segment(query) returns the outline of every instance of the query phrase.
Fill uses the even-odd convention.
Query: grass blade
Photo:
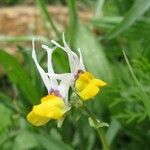
[[[0,37],[0,41],[3,42],[31,42],[33,38],[33,36],[9,36],[1,35]],[[35,41],[39,41],[42,42],[40,41],[48,43],[50,41],[48,39],[42,36],[34,36]]]
[[[101,77],[107,81],[111,81],[112,79],[112,74],[111,70],[110,65],[101,46],[96,40],[93,34],[84,26],[80,24],[78,27],[78,30],[76,38],[76,48],[80,48],[83,55],[83,58],[86,66],[89,71],[93,72],[96,76]]]
[[[43,144],[43,147],[47,150],[53,150],[51,149],[56,150],[73,150],[70,146],[59,140],[51,136],[44,131],[42,130],[40,130],[40,136],[35,137],[39,140],[39,142],[42,146]]]
[[[111,39],[117,36],[128,29],[130,26],[134,24],[136,20],[140,18],[146,11],[150,6],[150,0],[136,0],[132,7],[131,8],[124,17],[124,18],[121,22],[120,24],[119,24],[115,27],[110,32],[107,36],[108,39]]]
[[[35,89],[30,80],[29,77],[25,71],[15,58],[9,54],[4,51],[0,49],[0,62],[3,66],[5,70],[6,71],[8,76],[13,83],[17,85],[18,85],[18,86],[23,93],[26,98],[27,99],[29,103],[34,104],[37,102],[38,98],[38,94]]]
[[[77,17],[77,11],[76,4],[76,0],[68,0],[67,3],[68,1],[69,16],[69,20],[70,24],[69,29],[69,38],[70,46],[73,47],[74,41],[75,36],[78,22]]]
[[[139,89],[140,93],[139,91],[141,98],[141,99],[145,107],[147,113],[150,119],[150,100],[148,96],[145,92],[142,86],[135,75],[129,61],[125,53],[125,51],[123,51],[123,53],[124,57],[129,69],[133,79],[134,79],[134,80],[136,84]]]
[[[37,6],[38,6],[42,16],[43,16],[44,21],[45,23],[44,24],[46,28],[48,33],[49,33],[50,29],[49,27],[51,26],[54,31],[59,39],[60,38],[61,38],[58,30],[55,25],[51,16],[46,7],[46,5],[45,0],[37,0]]]

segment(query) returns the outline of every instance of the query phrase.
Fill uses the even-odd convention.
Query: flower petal
[[[91,73],[87,72],[86,72],[79,74],[79,76],[75,82],[75,88],[80,97],[84,100],[88,100],[88,99],[92,98],[97,95],[100,90],[100,88],[98,87],[102,86],[106,86],[104,85],[108,84],[103,81],[99,79],[94,78],[94,77]]]
[[[42,45],[42,49],[43,47],[47,52],[47,59],[48,61],[47,66],[48,70],[48,74],[54,73],[53,67],[52,64],[52,54],[55,49],[56,48],[51,49],[47,46],[46,45]],[[56,79],[51,76],[48,77],[50,77],[50,81],[51,87],[56,88],[58,85],[58,83]]]
[[[50,122],[50,118],[42,116],[40,116],[34,113],[33,109],[27,116],[28,123],[29,121],[32,125],[36,126],[40,126],[46,124],[49,120]]]
[[[78,93],[80,97],[84,100],[90,100],[88,99],[92,98],[97,95],[100,90],[98,86],[94,86],[93,84],[88,84],[84,89],[83,91],[82,89],[82,91]]]
[[[54,78],[58,80],[65,80],[66,82],[70,82],[69,83],[74,81],[74,77],[73,74],[69,73],[65,73],[61,74],[52,73],[48,74],[47,72],[47,75]]]
[[[41,104],[37,105],[36,104],[33,108],[34,113],[38,115],[43,117],[47,117],[51,119],[60,119],[62,117],[66,110],[65,109],[65,104],[63,100],[59,97],[55,96],[52,98],[50,98],[48,97],[49,95],[47,96],[47,100],[43,100]]]
[[[65,101],[66,105],[68,102],[68,95],[69,89],[71,85],[69,85],[69,84],[66,80],[62,80],[57,88],[60,92],[60,93]]]
[[[47,51],[47,55],[48,65],[47,63],[48,67],[48,73],[54,73],[53,67],[52,64],[52,54],[55,49],[55,48],[52,49],[45,45],[42,45],[42,49],[43,48]]]
[[[82,54],[80,49],[78,48],[79,55],[80,57],[80,61],[79,59],[80,63],[80,69],[84,71],[86,71],[83,60]]]
[[[56,90],[60,91],[60,95],[62,96],[65,101],[66,105],[68,102],[68,93],[70,86],[73,86],[74,82],[74,76],[70,73],[65,73],[63,74],[50,74],[51,77],[52,75],[55,79],[60,80],[60,82],[56,89]]]
[[[53,40],[51,40],[52,43],[58,47],[64,50],[65,51],[64,47],[63,47],[55,41]]]
[[[65,48],[65,52],[67,53],[69,61],[70,69],[71,69],[71,73],[75,74],[78,70],[78,63],[77,65],[78,61],[78,58],[76,54],[70,49],[66,42],[64,32],[62,36],[62,37]]]
[[[60,46],[56,41],[52,40],[50,41],[58,47],[62,49],[67,53],[69,61],[71,73],[76,74],[76,73],[78,70],[78,58],[76,54],[72,51],[71,50],[67,44],[65,40],[65,37],[63,33],[63,39],[64,47]]]
[[[36,55],[35,50],[34,39],[33,37],[32,44],[32,57],[40,74],[41,77],[48,91],[52,88],[51,87],[50,81],[48,77],[45,72],[39,64],[38,64]]]
[[[107,85],[107,83],[99,79],[94,79],[94,81],[97,86],[102,86],[100,87],[105,86]]]

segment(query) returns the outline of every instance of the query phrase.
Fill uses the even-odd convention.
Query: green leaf
[[[9,109],[4,106],[5,105],[0,104],[0,121],[1,119],[0,127],[0,131],[1,131],[5,128],[6,128],[11,125],[11,113]]]
[[[23,131],[20,131],[18,135],[16,137],[14,141],[13,149],[16,150],[25,150],[37,147],[39,144],[35,136],[35,135],[30,132],[26,130],[21,130]]]
[[[112,120],[106,134],[106,138],[109,144],[110,145],[113,141],[115,139],[116,135],[119,131],[119,130],[121,127],[120,123],[114,118],[112,118]]]
[[[68,1],[69,16],[69,40],[71,48],[73,46],[75,45],[73,45],[76,32],[76,30],[78,22],[77,13],[77,7],[76,0],[68,0],[67,3]]]
[[[75,46],[76,48],[80,48],[83,56],[84,63],[88,71],[90,71],[94,74],[99,77],[99,76],[103,78],[107,81],[111,81],[112,79],[112,74],[109,63],[101,46],[96,40],[96,39],[92,33],[84,26],[80,24],[78,27],[78,29],[76,37]]]
[[[23,93],[26,98],[27,99],[29,103],[34,104],[38,101],[38,94],[35,89],[31,82],[29,77],[28,75],[22,67],[14,57],[4,51],[0,49],[0,62],[3,66],[5,70],[6,71],[8,76],[12,82],[13,83],[17,85],[18,85],[18,86]]]
[[[120,24],[119,24],[111,31],[110,32],[107,36],[109,39],[113,38],[117,36],[121,33],[127,30],[130,26],[134,24],[136,20],[140,18],[146,11],[150,6],[150,0],[136,0],[131,8],[124,17],[124,18],[121,22]]]
[[[89,123],[90,126],[95,128],[96,129],[103,127],[109,127],[109,124],[105,122],[101,122],[101,121],[97,119],[97,124],[94,123],[93,119],[89,117],[88,119]]]
[[[19,107],[16,107],[14,102],[18,102],[17,101],[13,101],[12,98],[7,95],[5,95],[5,94],[0,92],[0,103],[1,103],[10,110],[11,110],[16,113],[21,115],[23,118],[25,116],[24,112],[21,110],[17,108]]]
[[[0,103],[1,103],[7,107],[8,108],[14,111],[16,111],[15,107],[14,109],[13,101],[8,95],[4,95],[6,94],[0,92]]]
[[[58,48],[54,51],[53,56],[53,64],[56,72],[62,73],[70,71],[69,70],[69,65],[67,60],[66,62],[67,58],[68,57],[64,54],[66,53],[62,53],[64,52]]]
[[[55,138],[42,131],[41,132],[40,136],[37,135],[36,137],[39,141],[40,144],[47,150],[74,150],[72,148],[63,142],[58,139]]]
[[[144,36],[145,37],[149,37],[150,33],[150,19],[147,17],[148,18],[144,17],[143,17],[138,20],[137,20],[135,24],[126,31],[128,32],[123,32],[121,36],[132,37],[132,39],[134,38],[138,38],[138,37],[140,38]],[[123,17],[119,17],[113,16],[114,17],[110,16],[112,17],[104,17],[93,19],[92,20],[92,25],[97,29],[101,31],[103,30],[103,31],[107,33],[105,34],[110,33],[110,31],[115,28],[113,27],[115,27],[120,24],[120,23],[123,19]],[[142,31],[142,35],[141,33]]]
[[[12,129],[12,131],[5,129],[7,130],[2,130],[2,132],[0,134],[0,148],[3,149],[5,148],[2,148],[4,146],[5,147],[5,145],[8,145],[8,142],[13,140],[10,140],[15,137],[18,133],[18,129],[17,131],[13,131]]]
[[[150,99],[146,92],[145,91],[142,85],[137,78],[135,74],[129,61],[126,55],[125,51],[124,50],[123,53],[125,60],[127,64],[132,77],[135,82],[137,87],[138,87],[139,91],[139,94],[141,98],[141,100],[143,103],[145,107],[146,112],[150,119]]]

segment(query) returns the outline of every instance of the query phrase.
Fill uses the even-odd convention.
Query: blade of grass
[[[18,113],[18,110],[14,107],[13,102],[13,100],[8,96],[2,93],[0,93],[0,103],[4,104],[6,107],[14,111],[14,112]]]
[[[8,76],[12,82],[12,83],[17,85],[23,93],[24,97],[25,96],[29,103],[34,104],[38,101],[39,97],[38,98],[38,94],[35,87],[32,84],[30,79],[28,75],[22,67],[14,57],[4,51],[5,50],[0,49],[0,62],[3,66],[6,71]]]
[[[44,20],[44,24],[47,30],[47,32],[48,34],[51,29],[50,28],[50,25],[54,31],[59,39],[61,38],[61,37],[57,28],[54,23],[52,18],[46,7],[46,5],[45,0],[37,0],[36,3],[37,1],[37,5],[39,9]]]
[[[129,29],[128,30],[128,31],[123,33],[122,36],[140,38],[142,35],[147,37],[148,38],[150,34],[150,19],[145,17],[142,18],[141,18]],[[101,17],[101,19],[97,18],[96,19],[92,19],[92,24],[93,26],[101,31],[102,30],[107,33],[108,33],[117,25],[123,20],[123,17]]]
[[[106,0],[97,0],[95,8],[94,17],[95,18],[97,18],[102,15],[102,11],[105,1]]]
[[[0,147],[5,143],[9,141],[9,140],[14,138],[18,133],[20,131],[16,130],[15,131],[11,131],[11,133],[9,130],[9,135],[7,131],[5,134],[5,135],[2,135],[1,133],[0,143]],[[7,133],[8,134],[6,134],[6,133]]]
[[[140,18],[148,9],[150,6],[150,0],[136,0],[131,8],[124,17],[124,18],[121,22],[121,23],[114,27],[106,37],[106,38],[111,39],[117,36],[128,29],[130,26],[134,24],[136,20]]]
[[[25,41],[29,42],[27,41],[31,42],[33,37],[33,36],[0,36],[0,41],[3,42],[27,42]],[[50,41],[48,39],[42,36],[34,36],[35,42],[36,41],[40,41],[48,43]]]
[[[111,81],[112,79],[112,71],[110,67],[110,65],[106,57],[102,47],[101,46],[97,41],[93,34],[83,25],[81,24],[79,24],[77,33],[76,38],[76,48],[80,48],[82,53],[83,57],[87,70],[91,71],[93,73],[98,77],[101,77],[107,81]]]
[[[67,0],[69,12],[69,20],[70,24],[69,29],[69,38],[70,46],[73,47],[73,45],[75,37],[77,26],[78,22],[77,15],[76,0]]]
[[[139,92],[141,96],[141,99],[145,107],[147,114],[149,117],[150,119],[150,100],[148,96],[145,92],[142,86],[138,80],[135,74],[134,73],[130,63],[125,53],[125,51],[123,51],[123,54],[126,62],[130,71],[132,77],[136,84],[139,89],[140,92]]]
[[[36,136],[37,140],[39,140],[39,142],[42,146],[43,144],[43,147],[47,150],[53,150],[51,149],[56,150],[73,150],[70,146],[64,143],[64,142],[57,139],[51,136],[49,135],[51,134],[48,134],[43,130],[41,128],[40,132],[40,136]]]
[[[108,129],[106,133],[106,138],[108,142],[109,145],[111,145],[111,144],[116,136],[116,135],[119,131],[119,130],[121,127],[120,123],[114,118],[112,118],[112,120]]]

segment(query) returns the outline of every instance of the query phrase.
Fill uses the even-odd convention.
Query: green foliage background
[[[150,146],[150,57],[150,0],[93,0],[95,1],[85,0],[81,1],[71,0],[63,1],[59,0],[54,3],[66,5],[69,11],[69,27],[64,31],[68,41],[73,50],[79,47],[82,52],[87,70],[91,72],[108,83],[108,84],[95,99],[85,103],[97,116],[101,120],[109,123],[109,128],[104,128],[111,150],[148,150]],[[0,63],[6,72],[6,76],[0,76],[1,85],[0,90],[0,149],[5,150],[9,149],[18,150],[39,150],[43,149],[52,150],[69,150],[73,149],[84,150],[93,150],[102,149],[97,137],[96,132],[89,126],[88,121],[80,110],[74,110],[67,116],[63,125],[61,128],[57,128],[55,122],[51,121],[46,125],[38,128],[31,125],[27,122],[25,117],[31,109],[33,104],[37,104],[42,96],[47,94],[35,66],[31,58],[31,47],[22,47],[20,44],[19,51],[25,59],[24,65],[20,63],[14,57],[6,53],[4,49],[0,47]],[[37,0],[36,4],[45,23],[47,31],[52,27],[56,35],[56,40],[61,42],[61,34],[51,15],[47,12],[45,0]],[[57,49],[54,54],[54,65],[57,72],[62,72],[69,71],[68,62],[66,62],[66,56]],[[88,9],[92,9],[94,15],[89,22],[85,25],[78,18],[77,13],[79,9],[79,5],[83,6]],[[32,35],[24,37],[11,37],[0,38],[6,42],[15,41],[19,46],[19,40],[30,41]],[[39,51],[39,60],[44,67],[46,66],[45,51]],[[38,36],[34,38],[38,41],[43,41],[48,44],[49,38],[44,38]],[[4,4],[11,4],[11,0],[2,2]],[[15,4],[20,1],[16,0]]]

